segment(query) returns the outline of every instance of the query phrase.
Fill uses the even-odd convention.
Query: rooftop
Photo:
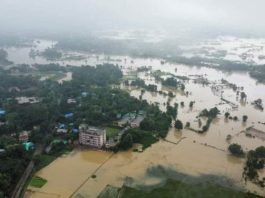
[[[97,135],[101,135],[105,133],[105,129],[100,128],[92,126],[90,126],[86,124],[81,124],[79,127],[80,132],[82,132],[92,134],[92,133],[94,134],[96,133]]]

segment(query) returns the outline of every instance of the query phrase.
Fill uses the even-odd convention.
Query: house
[[[40,101],[38,98],[34,97],[16,97],[15,99],[17,100],[18,104],[33,104],[41,102]]]
[[[63,116],[66,118],[72,118],[74,115],[75,114],[70,112],[68,113],[67,113]]]
[[[0,116],[4,116],[6,113],[6,111],[2,109],[0,109]]]
[[[10,87],[8,90],[9,94],[10,93],[20,92],[21,90],[17,87]]]
[[[67,99],[67,104],[76,104],[78,102],[74,99],[72,98],[68,98],[70,99]]]
[[[22,131],[19,135],[19,141],[22,142],[27,142],[29,139],[29,132],[25,131]]]
[[[34,144],[31,142],[24,142],[23,145],[25,150],[27,151],[34,150]]]
[[[65,124],[59,123],[57,127],[55,128],[57,128],[56,131],[57,133],[62,134],[69,132],[68,131],[66,128]]]
[[[141,115],[138,115],[130,124],[131,128],[136,128],[140,127],[140,123],[144,120],[145,116]]]
[[[245,132],[246,135],[251,137],[255,137],[260,139],[264,141],[265,141],[265,132],[255,128],[253,126],[248,128],[247,128]]]
[[[86,92],[82,92],[81,95],[83,97],[87,97],[88,95],[88,93]]]
[[[106,142],[106,130],[104,129],[96,128],[98,127],[88,126],[87,124],[83,124],[79,126],[79,143],[82,145],[86,145],[88,146],[100,148],[104,146]]]
[[[130,124],[130,122],[134,120],[136,118],[136,114],[134,113],[128,113],[124,115],[121,120],[120,119],[117,123],[119,127],[123,127],[128,124]]]
[[[57,129],[56,133],[57,132],[59,134],[64,134],[68,132],[68,130],[66,129]]]
[[[5,149],[0,149],[0,154],[7,152],[5,150]]]

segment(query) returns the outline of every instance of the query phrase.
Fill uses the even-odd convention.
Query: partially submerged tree
[[[243,150],[242,149],[241,145],[234,143],[236,144],[233,144],[229,145],[228,149],[232,155],[237,156],[243,156],[244,154]]]
[[[243,115],[242,118],[243,122],[246,122],[248,118],[248,116],[247,115]]]
[[[225,118],[228,119],[230,115],[230,113],[228,112],[225,113]]]
[[[176,120],[175,124],[175,128],[179,130],[183,129],[183,124],[180,120]]]

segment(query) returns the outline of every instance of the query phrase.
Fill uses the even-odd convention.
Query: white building
[[[98,128],[90,126],[87,125],[87,124],[83,124],[79,126],[79,142],[80,144],[94,147],[101,148],[104,144],[105,146],[106,140],[106,131],[107,130]]]

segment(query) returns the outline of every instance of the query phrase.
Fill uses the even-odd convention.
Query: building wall
[[[101,135],[96,135],[85,132],[80,132],[79,135],[79,143],[83,145],[85,145],[101,148],[106,142],[106,133],[104,133]]]

